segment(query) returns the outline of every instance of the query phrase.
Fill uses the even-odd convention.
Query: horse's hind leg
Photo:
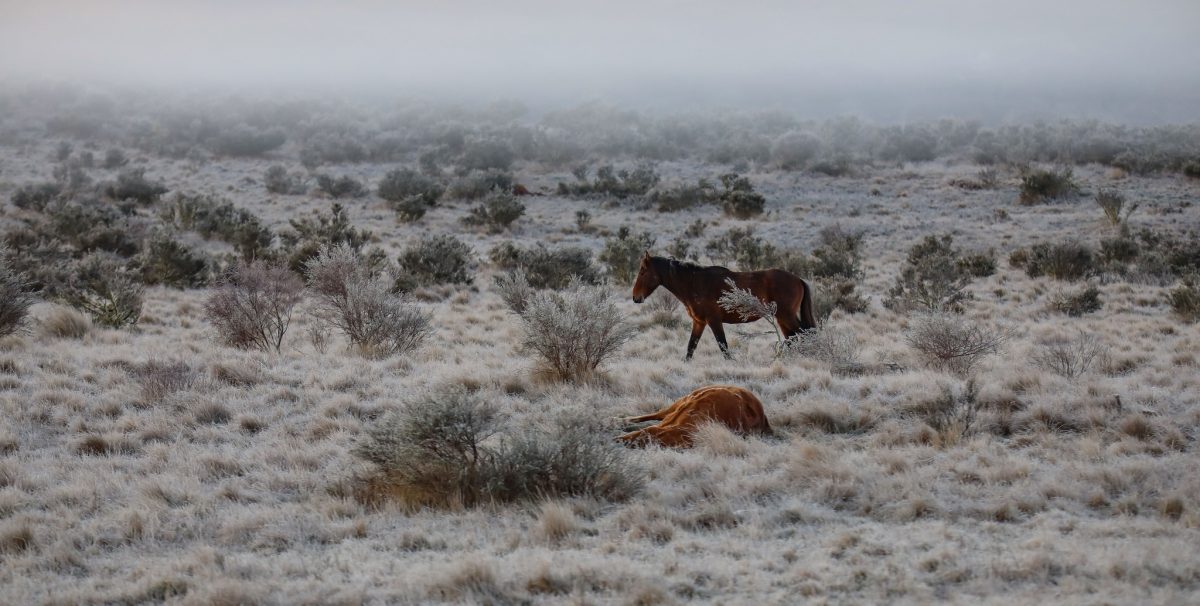
[[[625,421],[629,423],[641,423],[649,421],[661,421],[671,411],[671,407],[667,407],[656,412],[635,417],[626,418]]]
[[[687,348],[685,360],[690,360],[693,356],[694,351],[699,341],[704,329],[704,323],[693,319],[692,329]]]
[[[732,359],[723,329],[723,325],[719,322],[712,322],[710,327],[718,344],[721,351],[726,359]]]
[[[785,339],[789,339],[801,332],[799,319],[794,315],[789,316],[785,311],[776,315],[776,319],[780,329]]]

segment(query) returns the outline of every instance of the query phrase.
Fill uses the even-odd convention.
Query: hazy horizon
[[[1192,64],[1200,52],[1200,3],[1172,0],[1149,2],[923,2],[916,6],[871,0],[837,3],[762,2],[733,8],[708,0],[563,4],[529,0],[498,5],[473,1],[426,4],[357,1],[333,5],[276,1],[225,2],[121,0],[102,4],[63,1],[5,5],[0,23],[0,78],[9,82],[50,81],[181,90],[214,90],[252,93],[413,95],[471,102],[508,98],[539,108],[597,100],[633,107],[676,109],[738,108],[785,109],[816,118],[850,113],[884,121],[956,116],[994,120],[1019,117],[1085,117],[1137,123],[1190,122],[1200,119],[1200,75]]]

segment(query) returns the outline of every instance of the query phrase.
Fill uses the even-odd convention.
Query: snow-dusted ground
[[[1094,244],[1112,232],[1088,193],[1112,185],[1142,205],[1130,222],[1167,231],[1200,225],[1199,184],[1180,177],[1121,177],[1096,166],[1075,169],[1085,193],[1073,201],[1030,207],[1016,205],[1016,175],[1002,171],[998,189],[966,192],[947,183],[976,173],[976,165],[931,163],[870,169],[845,179],[786,172],[751,172],[750,179],[768,198],[768,214],[749,222],[726,219],[712,206],[672,214],[550,195],[524,198],[529,210],[506,234],[492,235],[459,224],[470,204],[449,202],[414,224],[403,224],[375,197],[345,201],[355,225],[372,230],[390,256],[425,233],[455,233],[471,244],[481,261],[474,284],[423,304],[434,314],[437,335],[411,359],[364,360],[335,345],[319,354],[304,336],[309,317],[300,312],[280,356],[228,349],[215,342],[201,312],[206,292],[149,288],[143,321],[133,331],[94,329],[81,340],[58,340],[34,325],[29,334],[0,341],[0,603],[420,603],[442,600],[488,603],[794,603],[799,602],[1190,603],[1200,599],[1200,434],[1200,328],[1172,318],[1161,285],[1102,283],[1103,310],[1078,319],[1047,311],[1047,300],[1065,285],[1009,267],[1008,252],[1031,243],[1073,238]],[[753,327],[730,332],[737,360],[724,361],[707,334],[691,364],[682,361],[687,328],[659,325],[622,293],[620,307],[644,329],[605,370],[607,380],[590,386],[549,384],[532,379],[532,361],[518,349],[521,329],[493,292],[485,253],[501,239],[601,248],[604,235],[626,225],[653,233],[662,247],[698,218],[710,223],[704,238],[744,225],[778,246],[810,250],[821,228],[835,224],[865,232],[867,313],[833,315],[832,324],[857,336],[862,361],[898,363],[901,371],[843,377],[815,359],[771,360],[772,339]],[[692,451],[646,450],[633,453],[650,475],[643,493],[622,504],[581,500],[447,512],[368,508],[353,498],[353,483],[366,469],[349,451],[371,420],[415,391],[464,381],[506,411],[512,424],[541,423],[563,411],[610,417],[654,409],[705,383],[734,383],[760,395],[778,439],[744,439],[712,429]],[[995,249],[999,271],[972,284],[967,318],[1015,332],[1002,354],[985,359],[977,375],[983,409],[970,436],[940,435],[912,410],[942,392],[966,389],[962,378],[924,368],[903,337],[907,320],[880,305],[910,246],[925,235],[945,232],[966,249]],[[331,202],[318,197],[268,195],[260,181],[269,164],[299,165],[288,154],[261,160],[168,160],[131,153],[135,164],[174,190],[217,193],[263,216],[273,227]],[[1069,380],[1029,364],[1040,338],[1078,329],[1095,334],[1111,349],[1108,362]],[[0,148],[0,193],[50,175],[50,141],[41,147]],[[148,401],[130,368],[148,360],[181,360],[196,372],[192,387]],[[550,192],[571,174],[518,164],[515,173],[530,189]],[[722,167],[677,162],[658,165],[667,183],[717,176]],[[392,165],[325,167],[375,184]],[[819,417],[844,421],[860,430],[828,434]],[[588,209],[596,232],[578,233],[574,211]],[[84,441],[98,437],[109,445],[109,455],[88,454]],[[57,313],[50,304],[38,304],[35,319]],[[1005,422],[1017,430],[1007,436],[990,429]],[[6,225],[18,212],[5,202]]]

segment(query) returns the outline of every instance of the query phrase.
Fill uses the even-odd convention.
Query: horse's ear
[[[651,258],[650,257],[649,248],[644,251],[643,258],[642,256],[643,260]]]

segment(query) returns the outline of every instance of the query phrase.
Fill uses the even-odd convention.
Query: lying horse
[[[797,276],[780,269],[746,272],[735,272],[723,267],[715,266],[704,267],[671,259],[650,256],[647,252],[642,258],[639,272],[633,286],[632,297],[634,302],[641,303],[660,285],[670,292],[684,304],[693,322],[685,359],[691,359],[705,327],[709,326],[725,358],[730,358],[722,323],[742,323],[756,321],[758,317],[746,318],[722,308],[718,300],[728,288],[725,280],[732,279],[738,288],[747,290],[764,302],[776,304],[776,319],[785,338],[789,338],[804,330],[814,328],[810,286]]]
[[[693,440],[693,435],[700,424],[707,422],[721,423],[738,433],[755,433],[768,435],[772,433],[761,403],[755,395],[740,387],[719,385],[702,387],[681,398],[669,406],[655,413],[626,419],[630,424],[658,420],[658,424],[624,434],[618,438],[630,446],[640,446],[653,443],[669,447],[691,447]]]

